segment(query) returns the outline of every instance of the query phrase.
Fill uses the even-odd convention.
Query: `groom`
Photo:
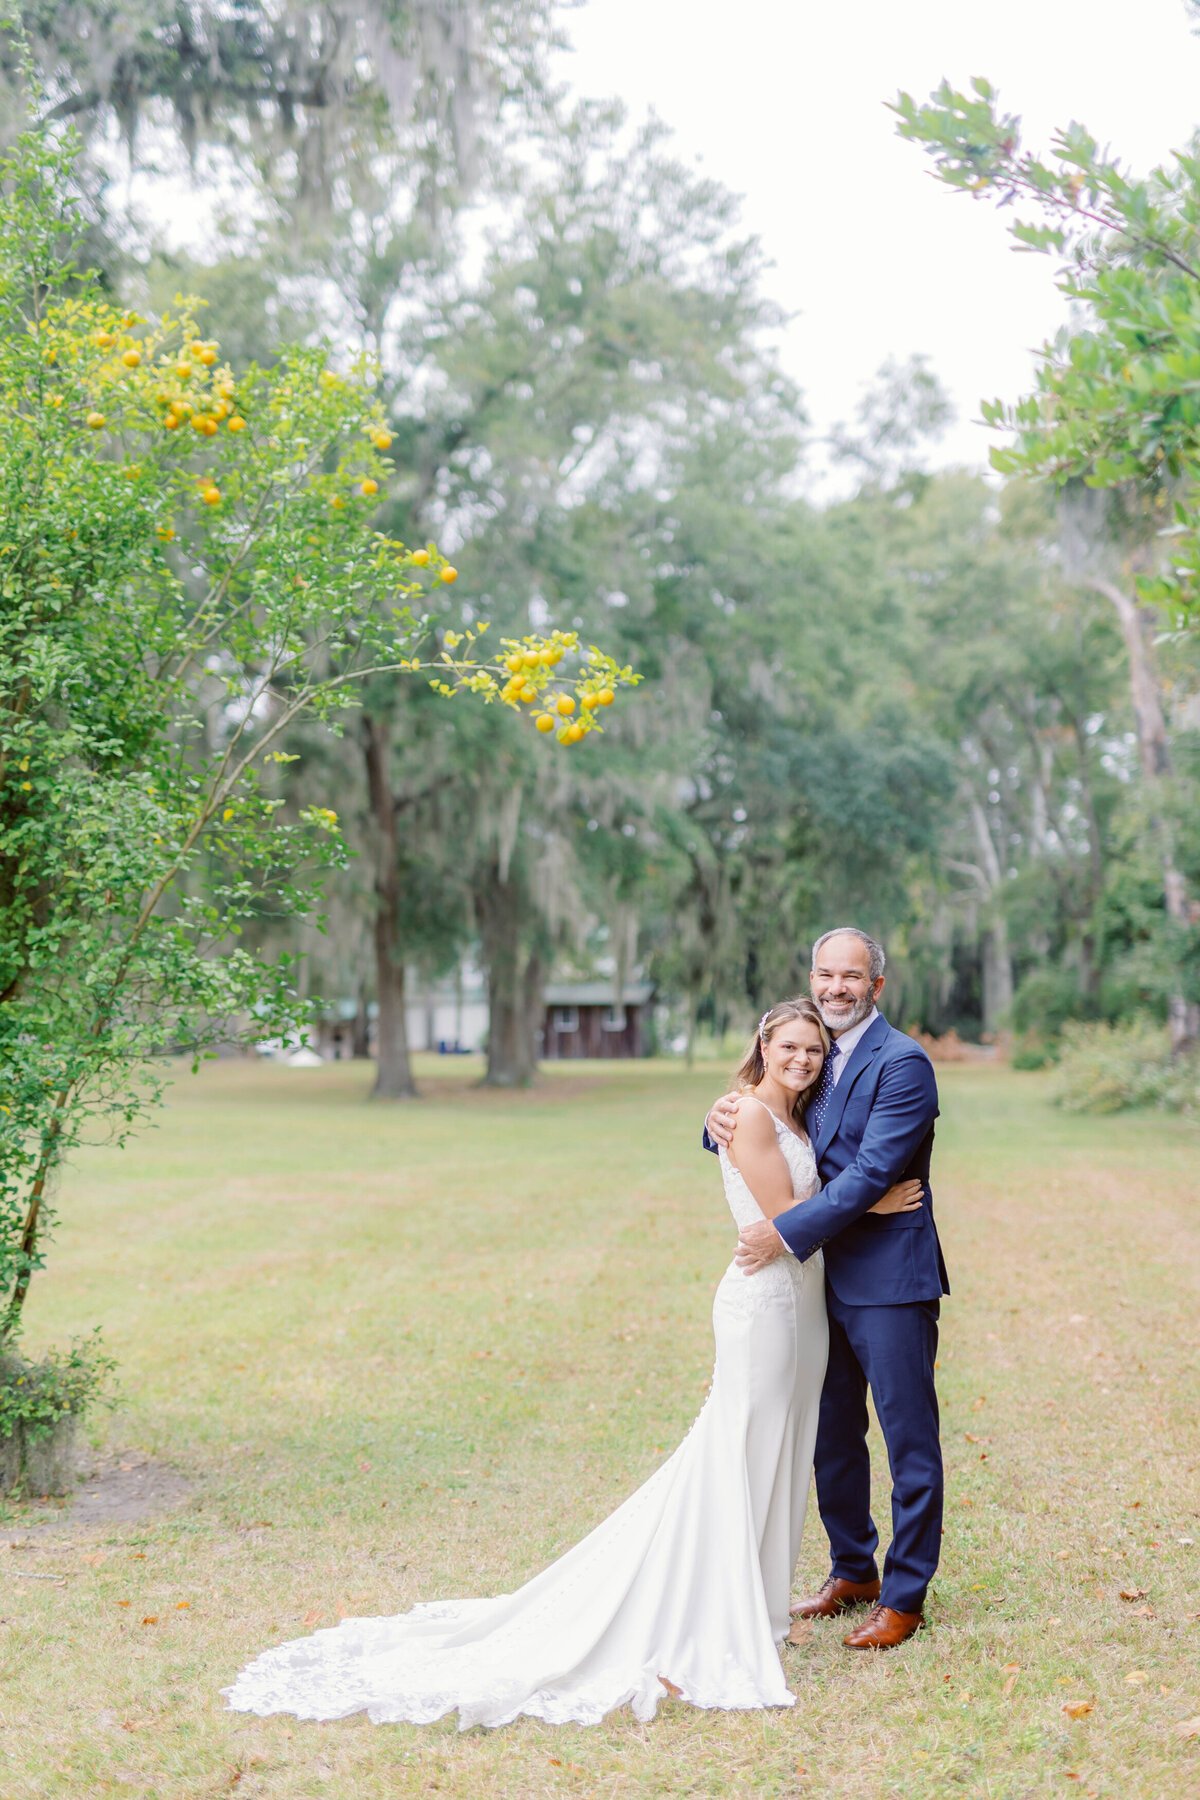
[[[882,946],[854,927],[827,932],[813,947],[811,993],[833,1043],[805,1117],[823,1185],[819,1194],[776,1217],[742,1228],[737,1261],[750,1274],[784,1253],[804,1260],[823,1247],[830,1340],[815,1452],[816,1496],[833,1555],[831,1573],[818,1593],[792,1609],[802,1617],[833,1617],[862,1602],[873,1602],[869,1615],[843,1640],[853,1648],[886,1649],[903,1642],[923,1624],[923,1604],[940,1552],[943,1480],[934,1374],[940,1297],[950,1291],[930,1203],[929,1166],[938,1106],[933,1067],[916,1042],[890,1026],[876,1008],[885,983]],[[866,1394],[870,1387],[892,1474],[892,1537],[880,1583],[875,1555],[879,1536],[871,1516]],[[868,1211],[896,1181],[921,1179],[927,1202],[918,1210],[880,1215]],[[716,1103],[706,1121],[705,1148],[730,1143],[739,1097],[729,1094]]]

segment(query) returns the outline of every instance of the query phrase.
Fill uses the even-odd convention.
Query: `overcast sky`
[[[976,420],[980,398],[1013,397],[1029,385],[1033,350],[1064,318],[1050,259],[1011,252],[1002,214],[935,185],[919,148],[897,140],[885,103],[902,87],[923,99],[944,76],[962,89],[974,74],[989,77],[1007,109],[1022,116],[1029,145],[1045,146],[1053,127],[1077,118],[1140,172],[1188,141],[1200,122],[1200,44],[1181,0],[906,0],[864,0],[842,6],[808,0],[590,0],[565,20],[574,48],[561,70],[583,94],[622,97],[636,119],[652,110],[675,131],[677,151],[744,197],[744,218],[772,261],[768,290],[794,317],[783,342],[784,362],[803,388],[817,428],[851,416],[865,386],[886,357],[925,352],[956,402],[960,421],[941,448],[941,460],[983,463],[989,436]]]

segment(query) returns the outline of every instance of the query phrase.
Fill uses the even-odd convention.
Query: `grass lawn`
[[[196,1483],[192,1502],[145,1525],[84,1529],[22,1543],[35,1514],[11,1507],[0,1524],[0,1796],[317,1797],[740,1795],[963,1797],[1087,1796],[1155,1800],[1200,1794],[1200,1740],[1177,1729],[1200,1714],[1199,1131],[1156,1115],[1080,1121],[1047,1106],[1041,1077],[975,1067],[946,1069],[935,1173],[938,1214],[955,1292],[944,1308],[940,1374],[948,1481],[946,1536],[926,1633],[887,1657],[847,1652],[833,1623],[785,1654],[798,1705],[788,1713],[703,1714],[669,1703],[648,1728],[621,1714],[592,1731],[522,1723],[494,1732],[249,1719],[225,1712],[217,1691],[259,1648],[345,1614],[398,1612],[418,1600],[511,1589],[598,1521],[672,1449],[698,1410],[711,1369],[710,1295],[732,1249],[716,1168],[696,1142],[716,1072],[653,1064],[556,1068],[533,1095],[476,1093],[471,1065],[429,1061],[420,1105],[368,1106],[364,1065],[298,1070],[227,1062],[179,1079],[161,1125],[125,1152],[87,1151],[64,1182],[60,1244],[29,1301],[30,1349],[100,1324],[122,1367],[128,1409],[98,1429],[174,1463]],[[823,1577],[826,1545],[813,1509],[798,1584]],[[13,1567],[62,1572],[67,1585],[16,1577]]]

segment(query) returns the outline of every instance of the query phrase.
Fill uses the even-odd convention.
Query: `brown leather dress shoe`
[[[792,1616],[806,1619],[836,1616],[857,1605],[877,1601],[881,1590],[879,1579],[864,1583],[855,1583],[830,1575],[816,1595],[792,1604],[790,1610]]]
[[[845,1645],[858,1649],[889,1649],[902,1643],[925,1624],[923,1613],[900,1612],[885,1605],[876,1604],[866,1619],[844,1639]]]

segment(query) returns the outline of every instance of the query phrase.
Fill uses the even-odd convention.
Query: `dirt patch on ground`
[[[36,1500],[19,1506],[13,1519],[0,1529],[0,1535],[10,1538],[32,1539],[136,1523],[182,1506],[195,1491],[195,1484],[169,1465],[156,1460],[140,1449],[101,1453],[81,1458],[78,1486],[73,1494],[59,1499]]]

